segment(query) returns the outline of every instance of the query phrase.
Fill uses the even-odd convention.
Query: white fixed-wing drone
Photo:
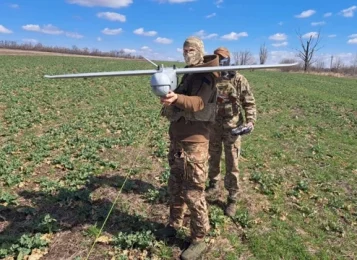
[[[83,73],[72,74],[54,75],[45,75],[45,78],[55,79],[62,78],[82,78],[97,77],[120,76],[150,75],[152,75],[150,82],[151,87],[153,92],[158,96],[165,96],[168,92],[176,90],[177,85],[177,74],[204,73],[210,72],[229,71],[243,70],[256,69],[265,69],[276,68],[289,67],[297,65],[298,63],[285,64],[261,65],[247,65],[225,66],[202,67],[184,68],[176,68],[176,66],[166,68],[165,69],[163,65],[159,66],[153,62],[147,59],[151,63],[157,67],[157,69],[147,70],[137,70],[121,71],[105,72]]]

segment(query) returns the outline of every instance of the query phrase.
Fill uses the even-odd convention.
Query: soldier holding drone
[[[297,65],[297,64],[255,65],[231,66],[219,66],[218,55],[204,55],[204,48],[203,43],[198,37],[188,37],[183,45],[185,62],[188,65],[184,68],[165,68],[152,63],[158,68],[154,70],[145,70],[102,72],[56,75],[50,76],[45,74],[45,78],[81,78],[115,76],[146,75],[151,75],[150,84],[155,95],[159,96],[164,108],[161,114],[167,117],[170,122],[170,149],[168,157],[171,170],[169,180],[170,206],[170,213],[169,224],[163,229],[158,231],[157,234],[166,237],[175,236],[177,228],[181,226],[186,206],[191,210],[191,244],[181,255],[181,259],[196,259],[200,257],[206,248],[204,239],[209,230],[209,223],[207,207],[204,193],[208,167],[208,154],[210,126],[215,119],[217,93],[216,82],[218,78],[218,72],[223,71],[223,75],[231,75],[230,71],[250,69],[278,68]],[[231,128],[232,135],[239,135],[252,129],[249,124],[254,122],[255,114],[248,117],[248,128]],[[184,74],[180,84],[177,84],[177,74]]]

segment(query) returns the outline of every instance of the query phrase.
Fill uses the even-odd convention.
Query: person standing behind
[[[227,203],[225,210],[226,215],[233,217],[236,212],[236,203],[238,198],[239,184],[239,168],[238,164],[240,155],[241,143],[241,135],[232,135],[231,130],[245,124],[253,130],[256,119],[256,108],[255,99],[251,90],[247,79],[242,75],[234,71],[223,71],[217,83],[218,94],[217,101],[217,112],[215,122],[211,130],[209,146],[209,185],[206,191],[209,194],[213,194],[219,191],[220,169],[220,163],[222,152],[222,142],[224,147],[226,173],[224,179],[224,187],[229,192]],[[213,53],[219,56],[220,66],[230,66],[230,53],[228,49],[224,47],[219,47]],[[243,109],[245,118],[243,118]]]
[[[161,97],[161,102],[164,106],[161,114],[169,119],[170,123],[169,131],[170,145],[168,157],[170,169],[170,174],[168,182],[168,189],[170,197],[170,211],[169,224],[164,228],[155,233],[160,237],[172,237],[176,235],[176,230],[182,226],[184,214],[187,206],[191,213],[190,218],[191,244],[181,255],[181,259],[196,259],[200,257],[206,248],[204,239],[210,228],[209,224],[208,211],[205,196],[205,187],[208,174],[208,153],[210,125],[214,122],[217,90],[215,86],[216,80],[218,73],[194,73],[190,74],[185,74],[177,88],[172,92],[168,93],[165,97]],[[208,55],[204,56],[204,46],[202,40],[196,37],[188,37],[183,44],[183,54],[187,67],[196,67],[219,66],[218,56],[214,55]]]

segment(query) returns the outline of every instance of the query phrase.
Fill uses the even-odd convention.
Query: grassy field
[[[188,218],[175,239],[164,241],[155,239],[152,232],[166,224],[168,216],[167,193],[168,166],[166,160],[168,122],[159,116],[160,106],[158,99],[151,93],[148,76],[63,80],[44,79],[43,74],[55,74],[154,68],[150,63],[138,61],[121,61],[91,58],[36,56],[0,56],[0,259],[25,259],[30,255],[35,259],[175,259],[187,245]],[[208,198],[212,230],[207,240],[209,247],[204,259],[357,259],[357,80],[271,71],[247,71],[243,73],[250,82],[257,101],[258,119],[254,133],[243,138],[241,168],[241,197],[238,211],[233,219],[225,217],[222,209],[225,193],[216,198]]]

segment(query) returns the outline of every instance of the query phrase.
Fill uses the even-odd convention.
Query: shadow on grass
[[[61,188],[52,194],[39,191],[30,191],[26,190],[18,193],[22,198],[18,200],[24,199],[22,205],[14,205],[0,206],[0,249],[9,250],[13,244],[18,242],[21,237],[26,234],[30,235],[38,233],[61,232],[66,231],[83,232],[87,226],[96,226],[99,230],[107,216],[112,206],[113,202],[109,196],[103,196],[99,199],[93,200],[91,196],[92,192],[101,187],[108,186],[117,190],[124,184],[125,178],[121,176],[116,175],[108,177],[104,176],[95,177],[91,177],[84,188],[79,189]],[[141,215],[137,214],[130,214],[127,210],[120,207],[114,207],[102,232],[107,232],[115,236],[120,232],[124,234],[132,234],[136,232],[150,231],[154,234],[157,229],[164,228],[163,224],[154,220],[147,219]],[[141,180],[132,179],[128,179],[125,183],[122,193],[122,200],[131,193],[134,194],[144,194],[150,190],[158,189],[151,184]],[[174,239],[166,242],[171,246],[175,245],[180,248],[186,247],[185,242],[178,239]],[[135,201],[128,201],[129,205],[135,203]],[[162,215],[169,213],[162,211]]]

